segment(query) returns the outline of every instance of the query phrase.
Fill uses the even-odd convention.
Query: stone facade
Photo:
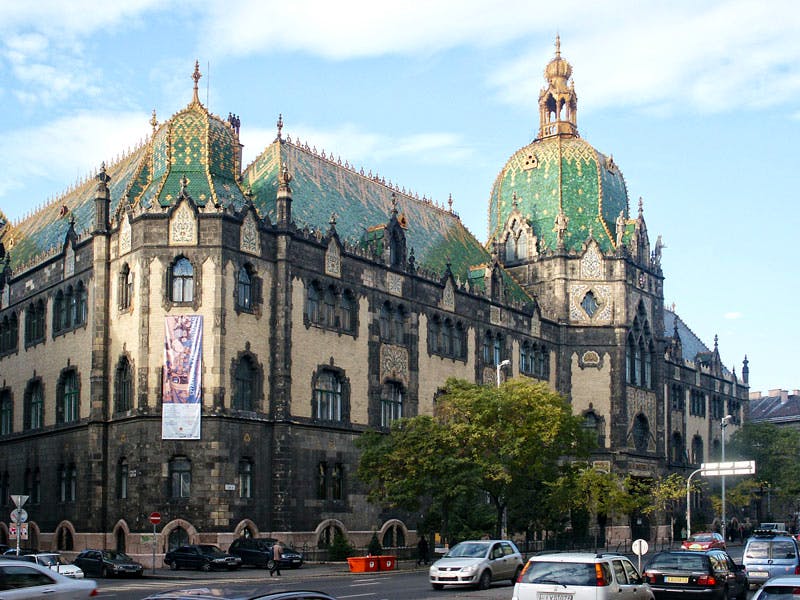
[[[415,519],[370,505],[355,473],[359,457],[353,441],[366,429],[385,428],[397,417],[431,413],[437,391],[449,376],[494,385],[496,377],[535,377],[564,395],[599,438],[595,463],[645,477],[675,469],[687,470],[714,455],[720,432],[717,419],[730,413],[738,425],[747,395],[747,366],[741,380],[721,364],[716,344],[710,351],[664,303],[659,241],[652,252],[640,203],[638,218],[628,216],[627,195],[619,168],[577,137],[575,102],[562,123],[547,113],[538,139],[511,158],[492,190],[489,244],[485,248],[465,229],[455,213],[281,135],[243,172],[237,122],[210,115],[197,99],[197,70],[194,97],[188,107],[157,127],[149,142],[24,222],[2,226],[0,238],[0,473],[1,503],[8,505],[9,493],[27,493],[32,545],[70,550],[90,546],[117,547],[146,556],[150,549],[150,511],[163,514],[157,552],[185,540],[227,543],[240,534],[277,536],[298,547],[326,545],[337,528],[362,545],[375,529],[391,543],[413,542]],[[176,315],[203,316],[201,439],[162,439],[165,318]],[[553,182],[535,169],[558,169],[565,165],[559,206],[536,203]],[[560,53],[547,70],[550,85],[566,71]],[[596,212],[606,192],[619,214]],[[2,523],[0,541],[8,539],[8,523]],[[570,144],[566,160],[557,153]]]

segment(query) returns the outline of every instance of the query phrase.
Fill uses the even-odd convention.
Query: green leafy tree
[[[674,534],[676,513],[685,502],[686,496],[686,478],[676,472],[670,475],[654,480],[650,489],[650,496],[651,502],[642,509],[645,514],[662,514],[669,518],[670,530],[670,541],[674,542]]]

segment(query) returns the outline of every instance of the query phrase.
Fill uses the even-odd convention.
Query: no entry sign
[[[154,525],[159,524],[161,521],[161,514],[158,512],[152,512],[149,517],[149,521]]]

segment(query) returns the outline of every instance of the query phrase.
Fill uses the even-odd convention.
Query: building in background
[[[749,412],[747,416],[747,420],[755,423],[766,422],[781,426],[800,428],[800,390],[796,389],[790,391],[781,389],[771,389],[765,396],[760,392],[750,391],[749,396]]]
[[[353,441],[368,428],[386,429],[396,418],[432,412],[437,390],[449,376],[493,385],[496,377],[536,377],[564,395],[597,436],[596,466],[645,477],[677,469],[686,472],[718,454],[723,415],[740,424],[748,392],[746,363],[740,378],[721,363],[717,343],[709,349],[673,311],[664,307],[660,238],[651,245],[641,199],[632,211],[621,168],[577,135],[577,99],[569,65],[557,44],[539,100],[538,138],[512,154],[490,190],[487,244],[482,244],[463,226],[451,203],[441,205],[283,134],[280,118],[275,139],[250,165],[243,168],[238,118],[211,115],[198,99],[196,67],[193,100],[162,124],[153,115],[151,139],[137,149],[18,223],[3,222],[0,238],[0,499],[8,506],[10,493],[28,494],[32,545],[70,550],[93,545],[148,554],[149,514],[158,510],[165,521],[159,551],[186,541],[228,542],[238,535],[277,536],[296,546],[325,547],[337,529],[361,545],[377,530],[385,547],[410,543],[417,523],[369,504],[355,474],[358,457]],[[0,523],[0,542],[8,538],[8,523]]]

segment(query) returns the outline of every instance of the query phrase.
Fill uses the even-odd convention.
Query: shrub
[[[368,554],[376,556],[382,554],[382,546],[378,539],[376,532],[373,532],[372,537],[368,545]]]
[[[353,556],[355,552],[354,547],[350,544],[341,531],[337,529],[334,534],[333,539],[329,547],[329,559],[332,561],[341,561],[346,560],[349,556]]]

